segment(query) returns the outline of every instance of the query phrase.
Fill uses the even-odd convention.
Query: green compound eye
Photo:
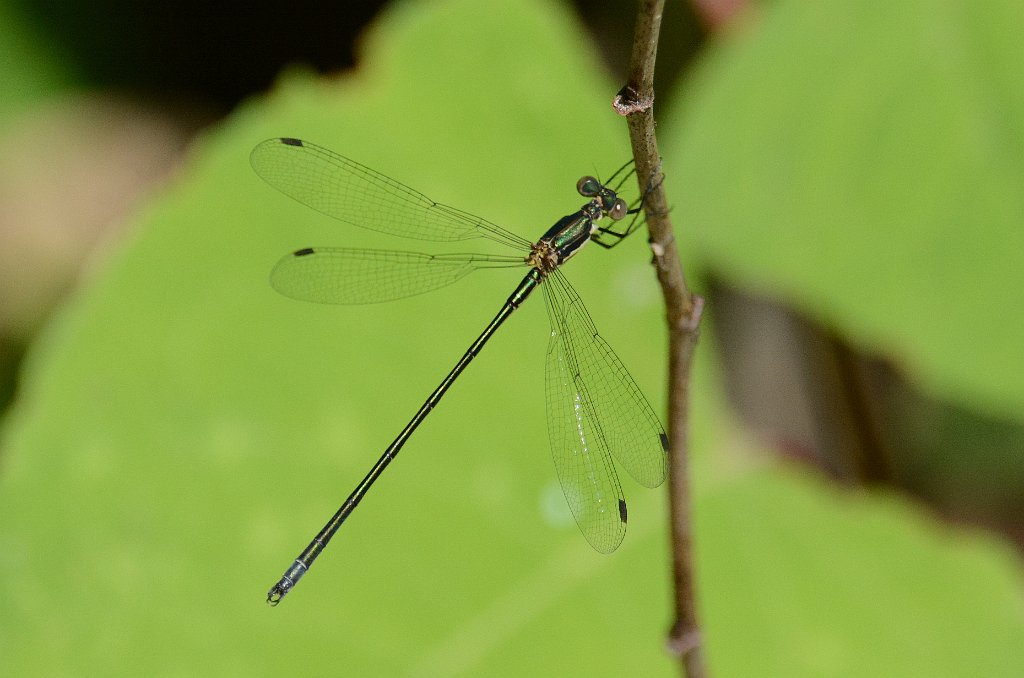
[[[586,197],[592,197],[598,195],[603,188],[600,182],[595,178],[591,176],[585,176],[580,178],[577,184],[577,191],[582,195]]]
[[[617,197],[612,205],[607,211],[610,218],[617,221],[626,216],[628,212],[628,206],[623,199]]]

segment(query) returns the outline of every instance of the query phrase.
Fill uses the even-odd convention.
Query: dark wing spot
[[[667,452],[669,448],[669,441],[667,435],[663,432],[659,434],[661,443],[663,450]]]
[[[620,499],[619,502],[619,507],[620,519],[623,524],[627,523],[627,509],[626,504],[624,500]]]
[[[281,138],[280,140],[282,144],[301,147],[303,146],[303,142],[301,140],[294,138]]]
[[[314,253],[316,251],[312,248],[304,248],[294,252],[293,255],[297,257],[309,255]]]

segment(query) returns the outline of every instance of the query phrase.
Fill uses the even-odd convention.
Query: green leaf
[[[597,71],[598,58],[565,8],[544,2],[402,4],[386,13],[366,44],[363,69],[328,82],[295,72],[266,100],[252,102],[197,148],[182,176],[32,352],[19,405],[6,428],[0,496],[0,647],[11,675],[291,674],[295,671],[359,675],[438,674],[459,666],[471,673],[602,672],[668,674],[673,665],[660,651],[666,590],[660,494],[627,484],[632,512],[627,543],[613,559],[592,551],[568,515],[548,449],[543,403],[547,318],[539,295],[511,318],[446,396],[297,589],[275,610],[264,604],[266,593],[503,304],[525,271],[497,270],[430,295],[362,308],[295,303],[270,290],[268,272],[285,253],[310,245],[446,250],[460,247],[394,239],[331,221],[270,189],[249,168],[249,151],[268,136],[300,136],[335,149],[443,201],[483,216],[533,240],[583,202],[574,187],[581,174],[609,174],[629,156],[624,122],[610,110],[614,86]],[[657,299],[642,237],[607,255],[597,247],[566,268],[600,327],[653,398],[664,364]],[[615,607],[606,604],[604,591],[620,591]],[[637,593],[629,581],[660,582]]]
[[[1020,605],[1020,563],[1008,548],[980,535],[959,533],[932,525],[927,517],[897,498],[823,488],[809,476],[775,472],[754,473],[724,486],[697,506],[698,531],[704,617],[711,639],[711,659],[717,675],[812,676],[1010,676],[1024,673],[1024,653],[1015,640],[1024,630],[1024,617]]]
[[[786,300],[872,349],[894,357],[929,391],[973,409],[1021,420],[1024,404],[1024,194],[1024,53],[1019,46],[1024,4],[1010,0],[884,3],[848,0],[824,3],[775,1],[711,52],[684,93],[679,113],[683,128],[666,147],[667,161],[678,169],[669,175],[688,234],[715,268],[733,280]]]

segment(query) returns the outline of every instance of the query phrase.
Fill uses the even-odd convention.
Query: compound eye
[[[582,196],[591,197],[598,195],[602,187],[599,181],[595,178],[591,176],[583,176],[577,183],[577,190]]]
[[[611,219],[616,221],[620,220],[626,216],[628,212],[628,206],[623,199],[617,197],[612,206],[606,211]]]

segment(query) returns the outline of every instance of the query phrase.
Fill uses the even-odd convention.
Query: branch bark
[[[654,264],[666,307],[669,345],[668,413],[669,453],[669,482],[673,567],[672,572],[675,591],[675,620],[668,634],[668,649],[679,657],[687,678],[706,678],[709,674],[706,669],[696,606],[688,458],[688,406],[691,368],[703,306],[703,299],[691,293],[686,283],[670,219],[655,131],[653,78],[664,0],[640,0],[628,81],[615,98],[613,108],[626,117],[641,191],[645,194],[644,204]]]

